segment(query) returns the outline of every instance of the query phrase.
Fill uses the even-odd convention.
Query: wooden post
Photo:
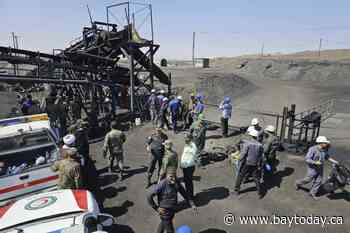
[[[288,112],[288,107],[284,107],[283,110],[283,115],[280,134],[280,141],[283,142],[285,138],[286,122],[287,122]]]
[[[293,131],[294,130],[295,116],[296,105],[294,104],[292,104],[291,107],[291,109],[289,113],[289,119],[288,136],[288,143],[292,143]]]
[[[172,95],[171,94],[172,89],[171,91],[172,88],[172,77],[170,71],[168,75],[170,83],[168,86],[168,96]]]
[[[134,60],[132,48],[130,48],[131,51],[129,57],[130,75],[130,110],[133,115],[135,110],[134,107]]]

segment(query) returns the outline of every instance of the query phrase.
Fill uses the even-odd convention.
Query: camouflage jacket
[[[174,168],[177,169],[178,167],[178,157],[176,152],[172,150],[167,149],[166,148],[164,157],[162,161],[162,167],[160,171],[160,177],[165,177],[166,174],[168,169],[170,168]]]
[[[103,155],[105,156],[109,150],[110,154],[122,153],[123,151],[123,145],[126,140],[126,138],[125,134],[121,131],[113,129],[105,136],[105,139],[103,147]]]
[[[58,188],[61,189],[77,189],[82,188],[82,180],[80,164],[74,160],[72,159],[64,159],[54,163],[54,164],[51,168],[54,172],[58,172],[59,174]]]

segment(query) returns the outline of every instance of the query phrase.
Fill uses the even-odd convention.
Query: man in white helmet
[[[309,148],[308,152],[305,158],[305,162],[307,163],[307,173],[305,178],[296,181],[295,185],[297,190],[303,185],[310,183],[312,184],[309,194],[314,200],[318,199],[317,195],[318,191],[322,184],[323,179],[324,161],[328,160],[334,163],[338,163],[336,160],[329,158],[329,154],[328,151],[330,147],[330,141],[324,136],[318,136],[316,140],[316,145]]]
[[[159,127],[163,129],[164,127],[165,124],[168,130],[169,128],[170,130],[169,122],[167,118],[168,114],[168,105],[169,107],[168,101],[169,101],[167,97],[164,97],[162,101],[162,104],[160,108],[159,115],[160,125]]]
[[[247,132],[249,135],[249,131],[250,131],[254,130],[258,132],[258,136],[257,138],[259,142],[262,142],[263,138],[263,135],[264,131],[262,127],[260,126],[260,122],[258,118],[253,118],[251,121],[251,125],[248,127]]]
[[[157,121],[158,112],[160,108],[160,102],[156,95],[156,93],[155,89],[152,89],[151,91],[151,95],[149,97],[147,102],[149,109],[150,117],[153,125],[156,125]]]
[[[257,190],[260,198],[263,196],[262,189],[260,182],[260,176],[259,167],[261,164],[263,157],[263,152],[264,150],[262,144],[258,140],[259,132],[255,130],[251,130],[247,133],[251,136],[251,140],[244,140],[240,145],[239,172],[236,181],[234,191],[238,196],[240,192],[240,187],[242,182],[245,177],[252,176],[256,185]]]
[[[265,128],[264,137],[264,141],[263,145],[264,149],[264,162],[271,166],[271,172],[273,173],[276,169],[277,164],[278,162],[276,158],[276,153],[279,148],[280,144],[278,137],[276,135],[276,130],[274,126],[273,125],[269,125]]]

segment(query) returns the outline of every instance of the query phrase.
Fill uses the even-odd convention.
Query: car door
[[[29,160],[33,160],[33,158],[26,158],[26,155],[30,154],[30,150],[18,151],[12,153],[5,154],[1,154],[0,160],[7,161],[13,161],[14,153],[17,161],[21,161],[17,165],[15,169],[19,169],[16,171],[12,171],[11,174],[0,176],[0,201],[3,201],[31,193],[40,191],[57,185],[58,178],[58,174],[52,171],[50,167],[59,157],[59,149],[56,144],[49,143],[47,147],[44,145],[40,145],[40,147],[36,148],[45,153],[48,153],[44,150],[48,150],[52,157],[51,159],[47,159],[45,163],[41,164],[35,164],[28,166]],[[27,164],[27,167],[20,168],[23,164]]]

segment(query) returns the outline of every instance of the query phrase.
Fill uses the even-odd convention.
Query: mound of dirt
[[[217,104],[221,102],[224,96],[229,96],[234,99],[243,95],[249,93],[253,92],[256,88],[254,84],[247,80],[239,76],[232,74],[221,74],[215,73],[217,74],[206,74],[201,76],[195,86],[197,93],[202,93],[205,97],[205,101],[210,104]]]
[[[338,62],[322,61],[317,62],[313,61],[300,60],[296,61],[288,60],[282,60],[254,59],[246,61],[243,66],[235,66],[235,73],[242,77],[250,79],[276,79],[280,80],[303,81],[315,81],[319,82],[328,81],[339,82],[350,81],[348,75],[350,71],[350,64]]]

